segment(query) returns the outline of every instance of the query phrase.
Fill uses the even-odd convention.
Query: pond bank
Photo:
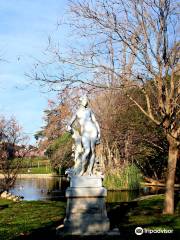
[[[17,177],[18,179],[22,179],[37,178],[46,178],[61,177],[65,177],[65,175],[59,175],[54,173],[42,174],[38,174],[27,173],[23,174],[18,174]],[[165,183],[154,183],[142,182],[140,183],[141,187],[145,187],[145,186],[149,187],[153,186],[151,187],[165,187]],[[176,188],[180,188],[180,184],[175,184],[174,187]],[[127,189],[108,189],[111,190],[129,190]],[[0,173],[0,179],[4,178],[4,175]]]
[[[64,175],[62,176],[55,174],[34,174],[29,173],[25,174],[19,174],[18,173],[17,178],[25,178],[23,179],[30,178],[45,178],[60,177],[64,177]],[[0,179],[4,178],[4,175],[2,174],[0,174]]]
[[[142,181],[141,186],[145,186],[152,187],[150,186],[155,187],[165,187],[166,186],[165,183],[151,183],[143,182]],[[175,184],[174,187],[176,188],[180,188],[180,184]]]

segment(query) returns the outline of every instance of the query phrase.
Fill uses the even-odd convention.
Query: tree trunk
[[[172,136],[168,136],[169,147],[168,162],[167,172],[166,187],[165,198],[164,205],[163,214],[174,214],[174,188],[175,180],[176,166],[178,155],[178,145],[176,141]]]

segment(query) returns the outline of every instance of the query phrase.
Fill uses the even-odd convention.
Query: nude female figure
[[[88,175],[91,175],[92,173],[93,168],[95,160],[95,147],[100,141],[100,128],[98,123],[93,113],[89,107],[88,109],[88,100],[86,96],[84,96],[79,99],[80,100],[80,104],[79,108],[76,113],[72,118],[68,127],[68,131],[72,131],[72,126],[76,119],[77,119],[79,123],[81,128],[82,146],[84,150],[83,154],[82,155],[82,169],[79,175],[83,175],[85,172],[85,167],[88,161],[88,166],[87,171]]]

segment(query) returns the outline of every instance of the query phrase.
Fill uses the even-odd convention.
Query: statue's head
[[[88,105],[88,99],[86,95],[85,95],[79,98],[79,100],[81,105],[85,107]]]

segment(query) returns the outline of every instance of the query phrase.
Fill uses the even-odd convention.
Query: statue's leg
[[[83,175],[85,171],[85,167],[87,163],[88,159],[88,156],[90,152],[90,140],[86,137],[82,137],[82,143],[84,151],[83,155],[82,156],[82,169],[79,175]]]
[[[74,156],[74,160],[75,164],[76,164],[79,154],[78,149],[77,151],[77,147],[76,146]]]
[[[91,156],[88,168],[88,170],[87,170],[89,175],[92,175],[92,172],[95,160],[95,141],[93,140],[91,140]]]

